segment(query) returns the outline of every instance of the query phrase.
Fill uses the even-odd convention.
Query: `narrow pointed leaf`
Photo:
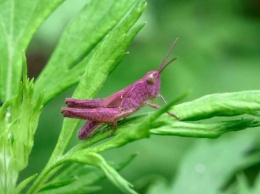
[[[14,193],[16,194],[20,194],[23,189],[25,189],[28,184],[34,180],[32,179],[35,179],[37,175],[38,174],[35,174],[25,179],[20,183],[19,184],[15,189]]]
[[[81,11],[79,15],[73,19],[65,30],[54,53],[51,58],[46,67],[37,80],[36,85],[36,92],[37,94],[44,90],[46,94],[44,100],[45,103],[66,89],[79,81],[85,70],[86,65],[93,63],[93,60],[89,53],[95,53],[100,43],[109,32],[119,24],[121,20],[136,1],[137,0],[124,0],[120,1],[110,0],[101,0],[99,1],[91,0]],[[111,44],[104,47],[102,55],[101,57],[98,53],[94,60],[96,64],[95,67],[98,73],[98,69],[103,67],[110,63],[109,60],[118,60],[114,57],[103,59],[113,50],[105,47],[112,47],[120,42],[119,40]],[[126,32],[122,31],[120,32],[125,33],[128,31],[130,27],[124,27],[128,29]],[[84,95],[90,97],[92,96]],[[89,62],[90,59],[92,62]]]
[[[83,98],[90,98],[94,96],[101,87],[110,71],[115,68],[115,67],[121,59],[124,54],[127,47],[131,42],[135,36],[139,31],[142,28],[143,24],[133,27],[136,21],[138,20],[145,8],[146,4],[144,1],[137,1],[132,8],[130,12],[126,12],[123,20],[119,22],[119,24],[104,37],[103,41],[99,43],[92,53],[85,59],[81,63],[86,64],[86,68],[84,73],[82,76],[79,84],[72,97]],[[59,141],[65,145],[73,134],[80,120],[70,119],[65,119],[63,125],[60,137],[64,141]],[[65,148],[64,146],[61,147]]]
[[[83,163],[94,166],[100,169],[105,173],[109,180],[115,184],[123,193],[127,193],[136,194],[136,193],[132,188],[131,189],[132,185],[120,176],[115,169],[106,162],[104,158],[100,157],[102,156],[96,153],[90,152],[89,152],[86,150],[83,150],[76,152],[72,155],[65,156],[60,162],[65,162],[70,161]]]

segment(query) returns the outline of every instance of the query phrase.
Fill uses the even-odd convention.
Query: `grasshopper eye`
[[[150,74],[147,78],[147,83],[153,85],[155,84],[155,78],[153,74]]]

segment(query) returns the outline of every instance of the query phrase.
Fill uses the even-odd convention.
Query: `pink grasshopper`
[[[137,81],[120,91],[106,98],[103,98],[91,100],[82,100],[71,98],[66,98],[66,103],[68,107],[62,107],[62,113],[64,117],[74,118],[79,119],[84,119],[88,120],[81,129],[78,134],[79,140],[88,139],[94,130],[102,124],[107,123],[113,124],[113,128],[110,136],[116,129],[118,120],[119,120],[132,114],[138,110],[143,106],[149,106],[153,108],[159,109],[161,107],[156,104],[152,103],[151,104],[148,100],[154,101],[157,97],[161,98],[166,105],[166,101],[163,96],[159,94],[160,88],[160,73],[172,62],[177,58],[173,58],[168,63],[167,60],[173,48],[176,43],[177,39],[173,42],[170,48],[159,67],[158,70],[149,71],[144,77]],[[174,113],[166,112],[171,116],[178,118]]]

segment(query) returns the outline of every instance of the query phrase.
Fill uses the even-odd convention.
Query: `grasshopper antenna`
[[[166,67],[175,60],[177,59],[176,57],[172,58],[169,62],[166,63],[167,60],[173,49],[175,45],[178,40],[178,36],[173,42],[169,50],[161,63],[158,70],[159,74],[166,68],[164,67]]]

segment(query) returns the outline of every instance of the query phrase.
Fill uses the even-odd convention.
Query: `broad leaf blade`
[[[260,126],[260,120],[252,119],[238,119],[234,120],[224,121],[207,123],[199,122],[180,122],[170,121],[164,122],[160,121],[156,122],[153,124],[153,128],[150,130],[152,134],[159,135],[166,135],[179,136],[186,137],[207,138],[216,138],[227,132],[243,130],[244,129],[256,127]]]
[[[82,98],[92,98],[97,92],[101,87],[109,73],[113,70],[122,58],[125,53],[126,48],[127,48],[135,36],[140,30],[144,24],[140,24],[135,27],[133,27],[143,12],[146,6],[146,2],[142,0],[136,0],[130,10],[125,10],[124,14],[116,24],[96,46],[91,52],[91,53],[83,58],[78,65],[72,67],[70,70],[71,71],[79,70],[83,66],[84,71],[79,74],[84,74],[80,76],[80,81],[79,85],[74,93],[73,97]],[[43,182],[56,172],[61,166],[54,163],[61,158],[66,147],[76,129],[77,125],[79,121],[74,119],[65,119],[59,139],[54,151],[46,167],[43,171],[38,177],[30,189],[28,193],[33,193],[39,191]],[[45,103],[51,97],[50,92],[46,91],[49,95],[49,97],[45,98]],[[70,85],[74,80],[67,80]]]
[[[170,110],[175,113],[179,116],[181,120],[195,120],[206,119],[210,118],[214,116],[233,116],[246,114],[255,115],[259,116],[260,108],[260,91],[258,90],[247,91],[237,92],[215,94],[207,95],[193,101],[188,102],[177,105]]]
[[[108,33],[101,43],[93,50],[91,54],[86,57],[81,63],[85,64],[86,66],[85,72],[82,76],[79,84],[73,95],[74,97],[81,98],[90,98],[94,96],[101,87],[110,71],[115,68],[115,67],[121,59],[124,54],[127,47],[135,36],[143,26],[143,24],[137,26],[133,28],[134,24],[138,20],[145,8],[146,4],[144,1],[137,1],[132,8],[130,12],[126,11],[124,18],[115,28]],[[64,141],[59,141],[59,143],[66,145],[72,136],[80,120],[70,119],[65,119],[63,125],[60,137]],[[60,146],[64,148],[66,147],[57,144],[58,148]]]
[[[5,101],[10,98],[17,94],[19,89],[19,83],[21,78],[22,66],[22,61],[20,56],[22,51],[25,51],[32,37],[35,32],[46,18],[63,0],[57,0],[51,1],[47,0],[37,1],[26,0],[22,1],[16,0],[8,1],[10,0],[0,0],[0,65],[0,100]]]
[[[178,173],[174,180],[172,191],[174,193],[184,193],[188,194],[195,193],[201,193],[216,194],[221,191],[221,190],[227,182],[232,174],[239,168],[242,160],[244,160],[248,151],[255,146],[255,142],[257,141],[257,137],[254,130],[246,132],[248,133],[243,133],[237,134],[230,139],[229,135],[215,141],[203,140],[197,142],[187,153],[180,165]]]
[[[120,1],[110,0],[102,0],[98,1],[92,0],[83,8],[78,16],[74,19],[71,22],[65,30],[54,53],[43,72],[40,75],[36,83],[36,91],[37,95],[41,91],[45,90],[46,92],[44,102],[47,102],[66,89],[79,81],[85,70],[86,65],[90,59],[88,55],[92,52],[95,52],[98,45],[102,40],[121,20],[131,7],[136,0],[124,0]],[[99,56],[95,58],[96,62],[100,61],[96,66],[96,68],[105,66],[103,64],[108,62],[103,60],[104,56]],[[108,47],[107,49],[105,46],[103,55],[106,55]],[[110,44],[111,47],[114,44]],[[116,45],[117,41],[114,42]]]

